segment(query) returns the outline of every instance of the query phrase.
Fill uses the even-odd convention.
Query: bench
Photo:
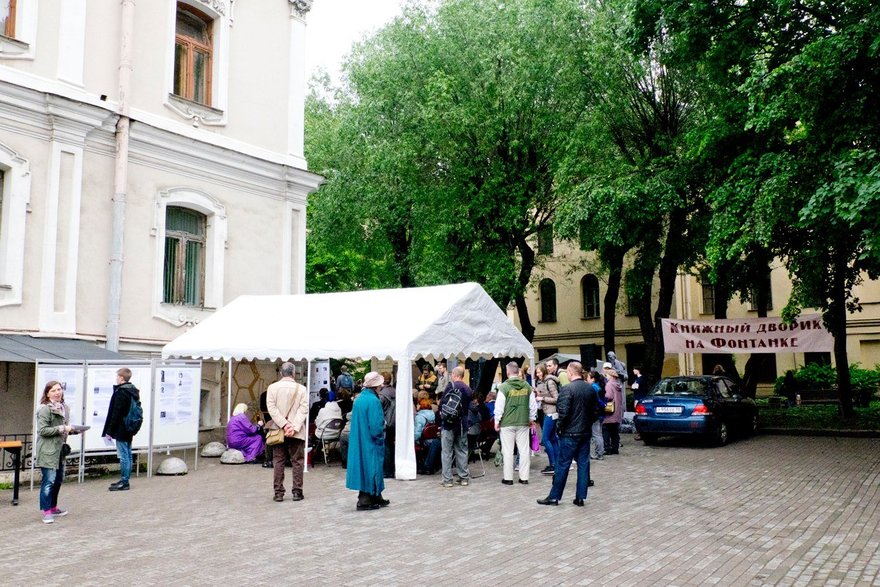
[[[801,404],[834,404],[838,403],[839,399],[838,391],[836,386],[829,388],[810,388],[800,389],[798,393],[801,395]]]

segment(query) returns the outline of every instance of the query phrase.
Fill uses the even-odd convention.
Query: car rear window
[[[687,395],[701,396],[706,395],[706,383],[700,380],[685,380],[667,379],[659,382],[652,392],[653,395],[672,395],[676,396]]]

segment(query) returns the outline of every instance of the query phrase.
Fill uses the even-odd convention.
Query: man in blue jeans
[[[120,466],[120,480],[109,487],[109,491],[123,491],[131,489],[129,482],[132,465],[132,443],[133,435],[126,430],[124,421],[129,412],[133,401],[139,401],[139,390],[130,381],[132,374],[131,370],[127,368],[122,368],[117,371],[113,394],[111,398],[102,436],[115,440]]]
[[[574,505],[582,507],[586,499],[590,473],[590,441],[592,434],[592,424],[597,416],[597,404],[598,398],[596,392],[583,378],[583,369],[580,363],[572,361],[567,368],[567,373],[571,382],[560,389],[557,401],[558,418],[556,424],[559,437],[559,449],[553,482],[549,495],[545,498],[537,500],[538,504],[557,506],[562,497],[572,460],[577,463],[577,481]]]

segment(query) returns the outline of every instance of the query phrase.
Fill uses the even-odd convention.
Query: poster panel
[[[330,365],[329,360],[318,360],[311,363],[311,367],[309,395],[309,405],[311,405],[320,399],[319,391],[322,388],[330,389]]]
[[[86,396],[86,423],[92,428],[85,434],[85,451],[115,451],[115,441],[100,436],[107,417],[110,402],[116,382],[116,371],[122,367],[128,367],[132,372],[131,382],[139,391],[140,400],[144,413],[144,423],[132,442],[132,449],[146,449],[149,445],[151,393],[151,369],[149,364],[104,364],[102,365],[89,365],[87,373]]]
[[[70,424],[83,425],[83,379],[85,370],[81,364],[38,364],[36,380],[35,399],[35,413],[39,409],[44,387],[50,381],[59,381],[64,391],[64,401],[70,409]],[[73,451],[77,452],[81,450],[83,435],[69,435],[67,441]],[[39,433],[35,429],[35,436]]]
[[[201,364],[177,365],[157,364],[154,383],[155,404],[153,408],[153,446],[158,447],[172,445],[197,444],[198,437],[201,391]]]

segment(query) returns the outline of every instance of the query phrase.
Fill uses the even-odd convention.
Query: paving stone
[[[0,576],[4,585],[131,585],[276,584],[269,579],[280,576],[305,585],[537,585],[690,586],[836,585],[854,587],[880,584],[880,455],[876,439],[760,436],[715,449],[668,441],[652,448],[626,440],[621,456],[590,464],[596,486],[589,490],[586,508],[573,507],[574,473],[558,508],[538,506],[534,501],[547,495],[551,479],[536,473],[547,464],[544,457],[533,458],[530,485],[501,486],[501,470],[489,464],[485,477],[473,479],[468,487],[440,488],[437,475],[410,481],[385,480],[390,507],[368,512],[355,512],[356,493],[345,489],[345,470],[319,464],[305,475],[304,502],[290,500],[290,471],[286,472],[285,502],[273,502],[272,470],[256,466],[224,467],[216,460],[189,461],[189,474],[182,477],[132,477],[130,492],[107,492],[107,479],[62,485],[60,504],[71,512],[51,525],[40,523],[37,491],[22,490],[19,507],[10,506],[11,491],[0,491]]]

